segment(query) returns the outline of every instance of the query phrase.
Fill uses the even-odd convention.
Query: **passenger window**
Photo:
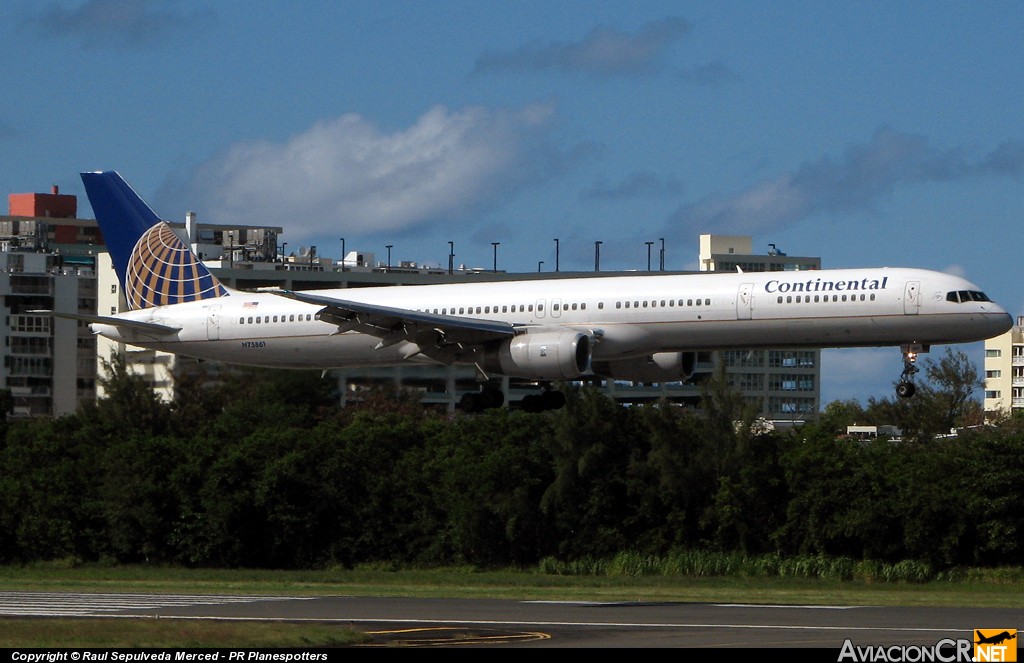
[[[245,318],[243,317],[241,318],[240,319],[239,324],[244,324],[245,322]]]

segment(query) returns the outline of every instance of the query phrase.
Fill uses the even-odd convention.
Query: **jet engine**
[[[654,383],[687,381],[693,376],[697,361],[697,352],[661,352],[642,358],[598,362],[594,362],[593,369],[595,374],[614,379],[636,382]]]
[[[577,378],[589,371],[591,359],[591,339],[587,334],[576,331],[551,331],[547,332],[525,333],[485,348],[483,365],[485,370],[509,376],[540,380],[560,380]]]

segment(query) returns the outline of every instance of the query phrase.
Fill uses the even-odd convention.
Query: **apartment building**
[[[1024,411],[1024,316],[1018,316],[1015,324],[1008,332],[986,341],[984,347],[984,408],[986,420],[997,420],[1019,411]]]

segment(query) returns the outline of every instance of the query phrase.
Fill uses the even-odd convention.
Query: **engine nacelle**
[[[687,381],[693,376],[697,361],[697,352],[665,352],[654,354],[644,358],[598,362],[594,362],[593,369],[595,374],[614,379],[636,382],[658,383],[667,382]]]
[[[552,331],[520,334],[511,339],[486,347],[484,355],[484,366],[485,370],[512,377],[542,380],[576,379],[589,371],[591,358],[591,339],[587,334],[575,331]]]

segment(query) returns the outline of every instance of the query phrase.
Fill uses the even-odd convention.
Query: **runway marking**
[[[130,610],[145,610],[202,605],[218,605],[267,601],[304,600],[314,597],[219,595],[142,594],[67,593],[59,592],[0,592],[0,616],[66,616],[71,617],[116,616],[109,613]],[[115,615],[134,617],[147,615]]]
[[[560,605],[589,607],[598,606],[625,606],[666,605],[666,602],[643,602],[627,601],[623,602],[575,601],[543,600],[530,600],[521,603]],[[811,605],[763,604],[708,604],[717,607],[764,608],[812,609],[835,610],[848,610],[869,607],[873,606],[845,606]]]
[[[407,629],[376,631],[366,631],[366,635],[383,637],[379,640],[367,645],[356,645],[360,647],[382,647],[397,644],[404,647],[419,647],[465,645],[489,645],[551,639],[550,634],[539,632],[510,633],[506,631],[487,631],[479,630],[468,632],[463,628],[448,626],[444,627],[424,627]]]
[[[832,610],[848,610],[873,607],[876,606],[840,606],[818,605],[797,605],[775,604],[711,604],[717,607],[763,608],[811,609]]]

